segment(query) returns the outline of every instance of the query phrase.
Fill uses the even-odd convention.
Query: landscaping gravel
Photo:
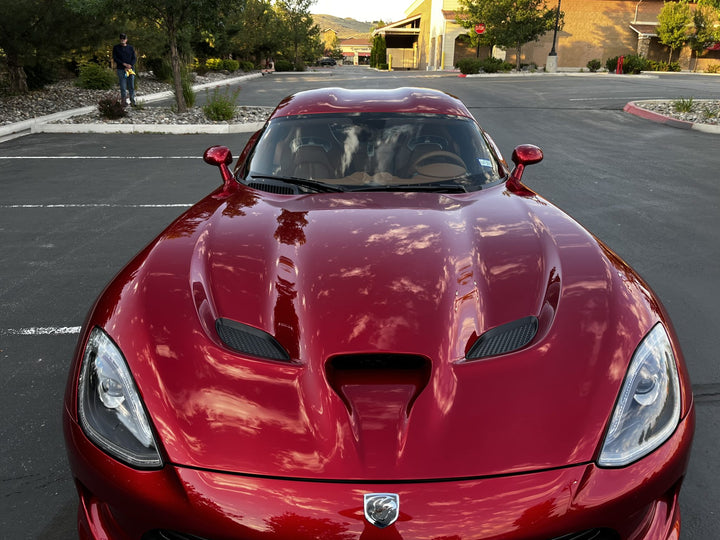
[[[692,110],[688,112],[680,112],[676,110],[678,106],[688,103],[690,100],[677,99],[679,100],[655,100],[639,101],[633,102],[637,107],[670,117],[688,122],[712,125],[720,125],[720,100],[692,100]]]
[[[25,95],[0,97],[0,125],[4,125],[73,109],[96,105],[103,96],[119,96],[119,90],[90,90],[79,88],[74,85],[74,81],[62,81],[48,86],[41,90],[31,92]],[[207,119],[202,107],[193,107],[185,113],[178,114],[169,107],[163,107],[152,104],[140,104],[137,108],[127,107],[127,116],[116,120],[108,120],[101,117],[97,111],[87,114],[56,121],[55,123],[72,124],[102,123],[115,124],[177,124],[186,125],[199,124],[248,123],[265,122],[273,107],[237,106],[235,116],[231,121],[217,122]],[[156,81],[153,77],[140,75],[137,81],[136,97],[139,101],[143,96],[172,90],[171,84]],[[218,73],[207,77],[196,76],[194,84],[199,84],[221,80],[230,76]]]

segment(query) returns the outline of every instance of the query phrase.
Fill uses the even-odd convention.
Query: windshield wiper
[[[384,185],[367,185],[351,189],[350,191],[361,191],[365,192],[374,191],[415,192],[426,192],[449,193],[466,193],[467,189],[462,185],[454,183],[443,183],[441,184],[436,183],[432,184],[406,184]]]
[[[275,180],[286,183],[305,187],[313,190],[317,192],[342,192],[346,191],[343,187],[314,180],[295,177],[278,176],[274,175],[268,175],[251,173],[247,175],[253,179],[262,179]]]

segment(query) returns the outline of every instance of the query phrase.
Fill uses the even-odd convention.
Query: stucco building
[[[658,14],[664,5],[664,0],[562,0],[561,8],[565,15],[565,25],[557,36],[558,68],[584,68],[589,60],[596,59],[603,61],[615,56],[639,53],[653,60],[668,60],[668,49],[658,42],[656,31]],[[384,35],[393,69],[452,70],[459,58],[476,55],[475,48],[470,49],[463,37],[469,31],[457,23],[457,13],[461,3],[457,0],[415,0],[405,11],[406,18],[378,29],[374,33]],[[537,42],[529,43],[523,47],[521,63],[544,66],[552,46],[553,33],[549,32]],[[698,61],[697,70],[720,62],[720,51],[709,51]],[[690,69],[690,51],[682,50],[679,61],[683,69]],[[515,51],[500,52],[508,62],[515,63]],[[485,58],[491,51],[480,49],[480,56]],[[548,7],[556,5],[555,0],[547,0]]]

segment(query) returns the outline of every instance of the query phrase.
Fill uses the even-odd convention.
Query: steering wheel
[[[459,176],[467,172],[466,166],[463,160],[456,154],[451,152],[440,150],[435,150],[422,155],[411,164],[410,169],[411,173],[417,173],[424,176],[439,177],[437,178]],[[461,168],[461,171],[447,171],[435,170],[441,167],[446,167],[449,165],[453,165]]]

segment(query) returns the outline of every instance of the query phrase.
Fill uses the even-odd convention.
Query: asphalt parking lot
[[[292,91],[323,86],[375,88],[422,86],[441,89],[460,97],[509,158],[515,145],[532,142],[544,148],[545,161],[525,171],[524,182],[572,215],[634,267],[651,285],[668,309],[679,335],[692,378],[698,423],[692,459],[682,496],[683,540],[715,539],[720,528],[720,454],[720,373],[714,337],[720,314],[720,181],[720,135],[674,129],[621,112],[627,102],[641,99],[720,98],[720,79],[685,74],[654,77],[579,77],[547,76],[468,78],[432,73],[379,73],[363,68],[340,68],[299,75],[274,75],[242,83],[240,104],[270,106]],[[7,539],[32,538],[67,540],[75,537],[76,496],[66,462],[60,419],[67,370],[84,316],[103,287],[128,260],[188,206],[220,184],[219,171],[202,163],[202,152],[212,144],[226,144],[238,155],[250,133],[223,135],[188,135],[36,134],[0,143],[0,402],[4,414],[0,427],[2,442],[0,536]]]

